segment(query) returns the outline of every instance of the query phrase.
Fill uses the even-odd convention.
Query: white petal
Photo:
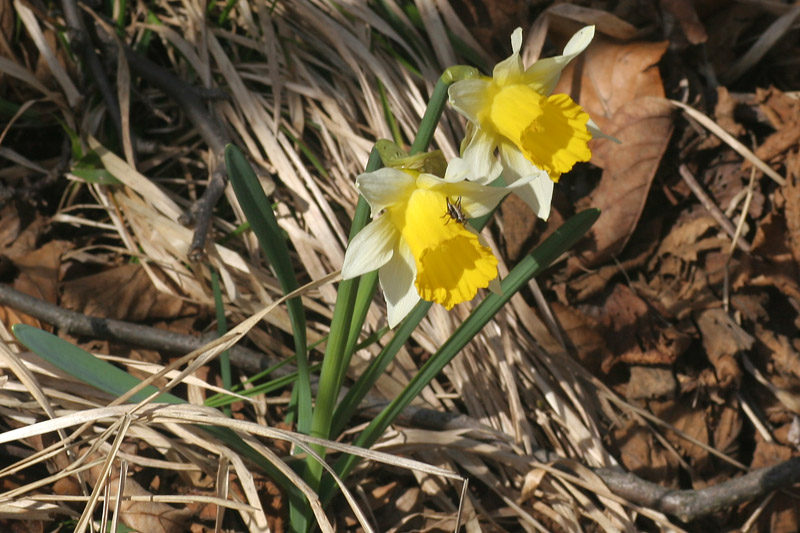
[[[500,160],[502,165],[503,177],[506,183],[510,185],[521,179],[522,177],[537,173],[542,171],[527,159],[521,151],[514,145],[510,143],[504,142],[499,145]]]
[[[500,281],[499,276],[489,282],[488,289],[493,293],[500,296],[503,294],[502,287]]]
[[[587,128],[593,138],[605,138],[610,140],[618,144],[623,143],[620,140],[610,135],[608,135],[602,132],[597,124],[590,118],[587,124]]]
[[[420,174],[417,180],[417,185],[421,188],[439,191],[452,201],[460,198],[462,211],[467,218],[473,218],[485,215],[492,211],[507,194],[525,186],[537,176],[533,175],[524,177],[509,187],[497,186],[489,186],[473,181],[447,181],[430,174]]]
[[[449,87],[448,92],[450,104],[460,113],[471,122],[477,122],[479,113],[489,105],[487,97],[488,81],[478,78],[462,80],[454,83]]]
[[[342,279],[349,279],[380,268],[389,262],[394,254],[394,250],[400,238],[400,234],[387,216],[381,216],[367,225],[352,239],[347,248],[342,269]]]
[[[593,39],[595,32],[595,25],[587,26],[576,32],[564,48],[563,56],[575,57],[586,49]]]
[[[532,191],[532,196],[527,203],[531,206],[535,214],[543,220],[548,220],[551,209],[554,183],[546,173],[542,172],[528,185],[519,189],[517,193],[524,201],[528,191]],[[539,204],[534,206],[534,201]]]
[[[517,27],[512,33],[511,37],[512,49],[513,53],[517,54],[520,52],[522,44],[522,27]]]
[[[466,160],[457,157],[450,160],[447,166],[444,178],[445,181],[450,182],[456,182],[466,180],[473,180],[476,178],[473,174],[472,168]]]
[[[514,193],[529,205],[537,216],[545,220],[549,217],[554,185],[547,172],[537,167],[525,158],[523,154],[512,145],[504,144],[500,150],[504,168],[504,179],[510,183]]]
[[[523,81],[541,94],[549,95],[553,90],[559,79],[561,72],[569,62],[582,52],[592,41],[594,34],[594,26],[588,26],[576,32],[567,44],[562,55],[540,60],[535,63],[525,71]]]
[[[494,154],[498,141],[496,137],[488,134],[479,129],[474,134],[468,145],[463,150],[462,157],[471,169],[471,179],[479,183],[486,184],[490,183],[498,177],[502,169]]]
[[[400,170],[388,167],[384,167],[376,171],[361,174],[357,177],[356,184],[359,191],[368,202],[374,215],[389,206],[406,200],[414,188],[415,178],[409,174]]]
[[[452,184],[452,186],[447,188],[447,194],[452,200],[461,196],[461,202],[462,212],[469,218],[473,218],[483,216],[491,212],[510,191],[507,187],[496,187],[486,186],[473,182],[465,181]]]
[[[379,272],[379,279],[387,305],[387,315],[389,327],[394,328],[414,307],[421,300],[414,284],[416,276],[416,264],[409,248],[405,242],[401,240],[398,244],[398,249],[392,258]]]
[[[522,29],[518,28],[513,31],[511,38],[512,46],[512,55],[506,59],[496,64],[493,70],[493,78],[495,83],[502,86],[517,77],[523,74],[523,67],[521,58],[519,53],[521,49],[522,41]]]

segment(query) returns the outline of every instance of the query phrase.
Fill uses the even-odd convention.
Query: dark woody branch
[[[18,291],[6,284],[0,282],[0,305],[6,305],[52,325],[65,332],[74,335],[82,335],[170,353],[187,353],[199,348],[216,338],[216,333],[201,337],[177,333],[162,329],[119,320],[98,318],[71,311],[38,299]],[[230,351],[231,363],[249,373],[256,373],[279,363],[279,359],[236,345]],[[281,375],[292,372],[290,370],[282,369]]]

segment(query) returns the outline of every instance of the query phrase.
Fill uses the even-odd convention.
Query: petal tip
[[[513,53],[517,54],[520,52],[522,44],[522,27],[517,27],[512,33],[511,37],[512,49]]]

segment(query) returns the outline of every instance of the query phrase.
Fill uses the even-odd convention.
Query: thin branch
[[[197,130],[212,152],[212,158],[209,183],[200,199],[195,202],[181,217],[181,223],[186,225],[195,224],[195,230],[189,250],[189,258],[193,261],[201,261],[205,255],[205,244],[213,210],[224,192],[228,178],[224,160],[224,151],[226,144],[231,143],[231,139],[217,119],[206,110],[204,98],[219,98],[219,91],[200,90],[189,85],[176,76],[169,70],[136,53],[126,46],[125,51],[130,68],[141,77],[160,89],[181,107],[187,118]]]
[[[774,491],[788,488],[800,482],[800,457],[796,457],[775,465],[756,470],[742,476],[699,490],[677,490],[669,489],[642,479],[632,474],[610,469],[599,469],[595,471],[603,480],[612,492],[636,504],[676,516],[684,522],[690,522],[700,517],[766,496]]]
[[[67,310],[18,291],[6,284],[0,283],[0,305],[6,305],[52,325],[72,335],[82,335],[172,353],[187,353],[203,346],[218,336],[214,333],[199,337],[185,334],[181,334],[158,328],[117,320],[91,317],[78,312]],[[280,360],[244,347],[236,345],[230,351],[231,363],[251,374],[278,364]],[[291,369],[282,368],[276,371],[276,376],[291,373]]]
[[[679,165],[679,172],[681,176],[709,213],[720,225],[725,232],[733,239],[736,239],[736,244],[743,252],[748,253],[751,251],[750,245],[738,234],[733,224],[702,188],[694,176],[685,164]]]

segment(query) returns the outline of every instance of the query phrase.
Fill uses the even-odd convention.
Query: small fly
[[[446,211],[442,218],[447,217],[449,219],[445,222],[445,226],[451,219],[463,225],[467,223],[467,218],[462,210],[462,198],[460,195],[455,202],[451,202],[449,197],[446,198]]]

